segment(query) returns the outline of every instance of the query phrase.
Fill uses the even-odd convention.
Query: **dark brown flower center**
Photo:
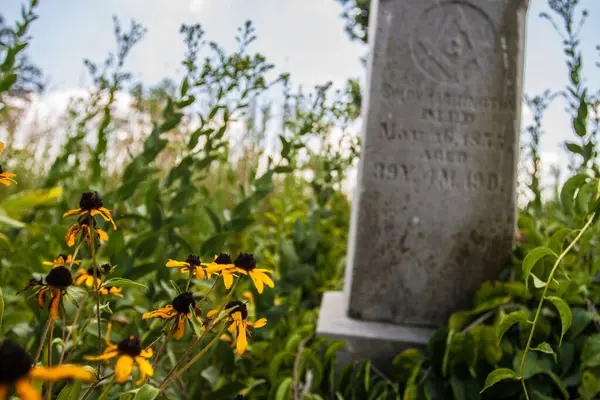
[[[141,342],[139,338],[132,336],[121,341],[118,345],[118,350],[123,353],[132,357],[136,357],[140,354],[142,350],[141,346]]]
[[[230,255],[226,253],[219,253],[214,262],[217,264],[232,264],[232,261]]]
[[[57,259],[62,258],[65,263],[68,258],[68,255],[66,254],[59,254],[59,257],[58,255]]]
[[[5,339],[0,342],[0,385],[8,385],[14,383],[28,374],[33,364],[33,360],[27,352],[16,343],[9,339]]]
[[[255,258],[254,260],[253,254],[247,253],[240,253],[240,254],[236,259],[234,263],[236,267],[249,271],[255,269],[256,265]]]
[[[196,267],[201,265],[200,257],[199,256],[191,254],[189,254],[186,260],[186,262],[190,264],[190,266]]]
[[[89,191],[91,192],[86,192],[82,194],[79,204],[80,208],[84,210],[91,211],[89,210],[97,209],[103,207],[103,203],[97,191]]]
[[[101,273],[100,269],[99,269],[96,267],[91,267],[86,270],[87,274],[90,275],[94,276],[94,273],[96,277],[100,277]]]
[[[46,277],[46,283],[51,286],[57,288],[64,289],[72,284],[73,280],[71,272],[66,267],[61,266],[53,268],[50,272]]]
[[[195,309],[195,301],[192,294],[189,292],[185,292],[175,297],[172,303],[173,308],[179,313],[186,314],[190,312],[190,306]]]
[[[233,313],[238,312],[242,313],[242,320],[246,319],[248,315],[248,311],[245,303],[243,303],[239,301],[234,301],[229,303],[225,305],[225,310],[230,310],[228,315],[233,315]]]
[[[3,169],[1,165],[0,166],[0,174],[4,173],[3,172]]]
[[[106,264],[101,265],[102,270],[105,274],[109,273],[112,267],[109,263],[104,263]]]

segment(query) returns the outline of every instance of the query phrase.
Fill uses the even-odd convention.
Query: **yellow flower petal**
[[[264,284],[265,284],[271,288],[274,288],[274,283],[272,279],[266,274],[260,271],[254,270],[255,274],[260,277],[260,278]]]
[[[140,356],[146,358],[151,358],[153,354],[153,352],[152,348],[148,348],[141,351]]]
[[[166,265],[166,267],[189,267],[190,265],[188,262],[178,261],[170,259],[169,259]]]
[[[4,143],[2,142],[0,142],[0,153],[4,148]]]
[[[142,315],[142,319],[154,318],[169,319],[175,316],[176,315],[176,311],[174,310],[172,305],[168,305],[166,306],[161,308],[153,311],[147,312]]]
[[[67,216],[74,215],[79,213],[83,210],[80,208],[76,209],[74,209],[70,210],[63,214],[63,218],[65,218]]]
[[[247,325],[252,327],[255,328],[259,328],[264,327],[267,323],[267,319],[265,318],[261,318],[253,323],[249,322],[246,323]]]
[[[246,331],[246,327],[244,323],[243,322],[238,325],[238,333],[236,343],[236,353],[239,355],[243,355],[246,350],[248,344],[247,340]]]
[[[42,400],[41,393],[32,385],[30,380],[26,378],[22,378],[16,382],[16,390],[22,400]]]
[[[262,294],[264,290],[264,286],[263,282],[258,275],[253,272],[255,271],[250,271],[249,275],[251,278],[259,294]]]
[[[153,376],[154,371],[152,366],[151,365],[145,358],[139,356],[134,358],[137,364],[141,374],[141,378],[136,384],[140,385],[144,381],[147,376]]]
[[[39,308],[43,308],[45,300],[45,296],[46,292],[50,290],[50,287],[46,287],[48,286],[44,287],[36,294],[36,301]]]
[[[226,289],[230,289],[233,283],[233,275],[226,270],[223,270],[222,273],[223,281]]]
[[[62,379],[75,379],[90,382],[94,381],[94,373],[81,366],[66,364],[54,367],[36,367],[31,370],[29,376],[33,379],[47,381],[54,381]]]
[[[100,240],[107,241],[109,240],[109,236],[108,235],[104,230],[97,228],[96,231],[98,234]]]
[[[60,289],[55,289],[52,294],[53,295],[52,299],[50,303],[50,318],[53,320],[58,320],[59,318],[61,300],[62,294],[62,290]]]
[[[130,356],[126,355],[122,355],[117,361],[115,367],[115,381],[118,383],[124,383],[132,373],[134,359]]]
[[[0,400],[5,400],[8,394],[8,386],[3,384],[0,384]]]
[[[207,318],[211,318],[215,315],[217,314],[218,310],[211,310],[206,314]]]
[[[84,357],[85,359],[90,361],[107,360],[115,357],[119,354],[117,350],[111,350],[107,349],[104,353],[98,356],[86,356]]]
[[[176,322],[177,326],[175,331],[173,335],[174,339],[178,340],[182,338],[184,334],[185,330],[185,326],[186,318],[184,315],[179,314]]]

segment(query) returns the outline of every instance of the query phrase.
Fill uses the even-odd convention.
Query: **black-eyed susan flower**
[[[266,318],[262,318],[254,322],[246,321],[248,314],[246,304],[239,301],[233,301],[225,305],[225,310],[229,310],[227,320],[232,322],[228,329],[231,334],[235,336],[236,340],[236,354],[241,355],[245,352],[248,345],[247,336],[251,331],[247,328],[260,328],[265,326],[267,322]],[[207,313],[207,318],[212,318],[217,314],[218,310],[212,310]]]
[[[113,286],[104,286],[106,287],[102,287],[99,289],[99,293],[104,296],[113,295],[118,297],[125,298],[124,297],[122,293],[122,288],[120,288]]]
[[[73,281],[72,275],[69,269],[63,266],[59,266],[52,269],[45,278],[45,283],[41,280],[31,279],[28,286],[20,292],[22,292],[32,287],[43,286],[36,295],[37,304],[39,308],[43,308],[45,302],[46,294],[50,294],[51,299],[49,305],[49,310],[51,319],[55,320],[59,319],[60,308],[62,298],[68,286],[72,285]]]
[[[71,226],[67,232],[65,236],[65,242],[69,248],[76,244],[75,243],[79,232],[82,232],[82,237],[91,247],[91,241],[92,229],[89,224],[90,221],[84,220]],[[100,240],[108,241],[109,239],[108,235],[105,231],[101,229],[96,227],[96,223],[95,219],[92,219],[93,231]]]
[[[96,267],[91,267],[87,269],[80,269],[75,279],[75,285],[81,285],[83,284],[89,288],[94,287],[99,287],[102,281],[101,276],[101,270]]]
[[[185,274],[194,273],[197,279],[201,280],[210,278],[210,274],[203,268],[201,266],[202,264],[199,256],[191,254],[190,253],[185,261],[180,261],[169,259],[165,267],[172,268],[181,267],[181,272]]]
[[[13,179],[16,175],[16,174],[9,172],[4,172],[1,165],[0,166],[0,184],[1,184],[7,187],[11,186],[13,183],[16,184],[18,183]]]
[[[117,228],[111,215],[111,211],[104,207],[104,205],[97,191],[90,191],[82,194],[79,204],[79,208],[67,211],[63,216],[64,217],[72,215],[78,215],[80,222],[87,217],[91,218],[99,214],[105,221],[110,221],[115,231]]]
[[[79,265],[81,262],[81,260],[73,260],[73,259],[72,255],[62,254],[60,254],[57,258],[52,261],[44,261],[43,264],[46,265],[52,266],[52,268],[58,267],[61,266],[65,267],[69,267],[72,265],[70,264]]]
[[[142,319],[159,318],[167,320],[169,319],[176,318],[174,328],[173,337],[178,340],[182,337],[185,331],[185,327],[186,321],[193,317],[190,310],[195,308],[196,304],[191,292],[186,292],[179,295],[173,299],[172,304],[143,314]]]
[[[117,344],[113,344],[110,340],[111,324],[109,324],[107,330],[105,339],[108,346],[102,354],[97,356],[86,356],[85,358],[92,361],[97,360],[107,360],[118,357],[115,364],[115,382],[120,383],[124,383],[132,375],[133,371],[134,361],[140,370],[141,378],[136,383],[137,386],[143,383],[147,376],[152,377],[155,370],[147,360],[152,357],[153,352],[151,348],[143,349],[142,348],[140,339],[134,336],[130,336]]]
[[[207,270],[211,272],[220,272],[224,280],[226,288],[230,287],[233,281],[233,273],[241,273],[250,276],[259,294],[262,294],[264,290],[264,284],[272,288],[274,287],[274,283],[267,273],[271,274],[272,270],[256,268],[256,263],[252,254],[246,253],[240,253],[233,264],[217,263],[216,260],[207,267]]]
[[[38,390],[32,385],[32,380],[55,381],[62,379],[75,379],[90,382],[94,380],[94,374],[90,371],[81,366],[75,365],[60,365],[53,367],[33,367],[33,359],[21,346],[9,339],[0,340],[0,400],[5,400],[8,396],[9,391],[13,385],[18,395],[24,400],[41,400],[42,397]]]
[[[235,266],[232,261],[230,255],[226,253],[219,253],[215,258],[212,263],[205,264],[207,273],[211,274],[214,273],[218,273],[222,276],[225,288],[228,289],[232,287],[235,270]]]

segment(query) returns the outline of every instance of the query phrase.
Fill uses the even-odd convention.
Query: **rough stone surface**
[[[349,299],[341,292],[329,292],[324,295],[320,311],[318,323],[318,329],[319,334],[334,340],[342,340],[347,343],[348,349],[338,353],[338,361],[340,365],[344,365],[355,359],[369,359],[379,368],[384,371],[389,369],[395,356],[407,348],[412,347],[424,348],[435,330],[415,327],[408,327],[383,323],[364,321],[349,318],[345,312]]]
[[[368,86],[364,98],[363,151],[359,167],[357,191],[354,198],[345,292],[348,297],[348,315],[358,320],[433,327],[446,323],[451,312],[468,306],[473,292],[484,280],[493,279],[509,263],[515,223],[516,169],[518,159],[526,0],[479,0],[451,1],[429,0],[374,0],[371,19],[371,45]]]

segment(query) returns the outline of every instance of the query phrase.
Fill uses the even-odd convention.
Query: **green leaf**
[[[542,288],[546,286],[546,282],[537,277],[538,276],[532,273],[531,276],[533,280],[534,287],[537,289]]]
[[[582,348],[581,355],[581,361],[583,366],[592,368],[600,366],[600,334],[597,333],[590,336],[585,340]]]
[[[553,296],[546,296],[546,300],[551,301],[558,311],[561,321],[561,336],[559,342],[561,344],[564,335],[567,331],[571,325],[572,321],[572,313],[570,308],[564,300],[559,297]]]
[[[551,354],[553,357],[555,361],[556,364],[557,360],[557,356],[553,349],[552,349],[551,345],[546,342],[541,342],[537,347],[533,348],[530,350],[537,351],[547,354]]]
[[[573,211],[574,196],[579,187],[584,184],[588,176],[584,174],[577,174],[566,181],[562,188],[560,196],[561,202],[564,208],[568,215],[571,215]]]
[[[522,265],[522,271],[523,277],[527,286],[528,279],[532,269],[538,261],[544,257],[549,255],[557,256],[552,250],[546,247],[537,247],[529,252],[525,258]]]
[[[2,289],[0,287],[0,334],[2,331],[2,324],[5,305]]]
[[[73,384],[69,384],[64,387],[59,394],[56,400],[79,400],[80,395],[82,388],[82,382],[76,380]]]
[[[581,380],[581,389],[582,393],[584,399],[593,399],[600,391],[600,386],[598,380],[596,376],[593,372],[587,370],[583,372]]]
[[[500,381],[508,379],[512,380],[516,380],[520,379],[513,370],[506,368],[500,368],[491,372],[487,377],[483,388],[480,393],[483,393],[487,389]]]
[[[137,392],[134,398],[134,400],[153,400],[157,398],[160,393],[159,389],[148,384],[146,384],[136,390],[138,391]]]
[[[557,254],[562,252],[563,246],[565,240],[568,236],[577,231],[567,228],[562,228],[554,233],[549,240],[548,244],[548,248],[549,248]]]
[[[393,362],[396,380],[401,384],[405,384],[409,379],[415,370],[420,370],[425,358],[421,350],[414,348],[408,348],[394,358]]]
[[[60,186],[47,189],[34,189],[21,191],[4,199],[0,204],[0,208],[4,209],[8,216],[15,219],[20,219],[26,214],[32,212],[35,207],[48,206],[55,205],[57,200],[62,196],[63,190]]]
[[[576,133],[579,137],[585,137],[587,133],[587,129],[586,126],[585,121],[579,118],[577,118],[573,120],[573,127]]]
[[[221,219],[220,218],[216,213],[210,206],[207,205],[204,207],[213,225],[215,232],[220,232],[222,229]]]
[[[275,394],[275,400],[287,400],[291,399],[291,392],[292,382],[293,382],[291,377],[287,377],[280,383]]]
[[[11,74],[7,74],[1,77],[0,78],[0,93],[6,91],[16,82],[18,75],[13,73]]]
[[[519,310],[511,313],[507,315],[502,315],[497,327],[497,343],[500,343],[501,339],[509,328],[516,323],[523,322],[527,321],[527,316],[523,310]]]
[[[568,150],[573,153],[578,154],[583,156],[583,149],[579,144],[572,142],[565,142],[565,144]]]
[[[204,242],[201,248],[201,254],[206,255],[211,255],[218,254],[223,249],[226,240],[229,235],[224,233],[218,233],[208,239]]]
[[[147,286],[138,282],[123,278],[112,278],[103,282],[102,287],[113,286],[119,287],[122,288],[130,287],[142,289],[147,290],[148,288]]]
[[[567,390],[565,386],[560,377],[557,376],[554,372],[550,371],[546,371],[545,374],[549,376],[553,381],[563,396],[565,400],[569,400],[569,395]]]

